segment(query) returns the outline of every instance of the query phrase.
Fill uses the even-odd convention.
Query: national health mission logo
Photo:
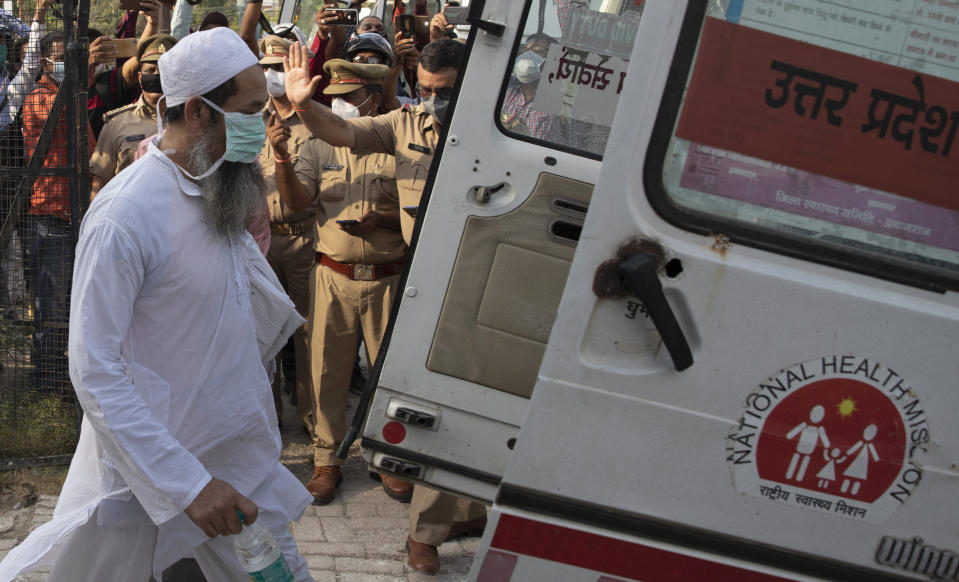
[[[906,501],[921,481],[922,469],[912,458],[928,442],[930,437],[926,414],[913,388],[893,370],[867,358],[837,354],[797,364],[764,381],[747,397],[744,415],[727,439],[727,457],[737,491],[806,510],[822,511],[841,517],[873,523],[884,523],[902,503]]]

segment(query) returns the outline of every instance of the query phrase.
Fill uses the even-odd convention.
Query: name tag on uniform
[[[322,170],[327,171],[337,171],[342,170],[344,166],[337,164],[326,164],[322,166]]]
[[[139,135],[135,135],[127,136],[125,139],[126,142],[137,142],[141,141],[146,138],[146,134],[137,134]]]
[[[427,155],[431,154],[431,149],[427,147],[419,145],[413,143],[409,143],[408,148],[421,153]]]

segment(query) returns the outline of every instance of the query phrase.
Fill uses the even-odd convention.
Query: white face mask
[[[266,69],[265,74],[267,85],[267,90],[270,96],[278,98],[283,96],[286,94],[285,83],[285,73],[272,69]]]
[[[514,74],[520,83],[527,84],[537,83],[541,75],[541,68],[545,60],[543,57],[531,51],[526,51],[519,55],[514,66]]]
[[[372,94],[359,106],[354,106],[343,99],[338,97],[333,99],[331,108],[333,113],[343,119],[350,119],[360,117],[361,115],[359,108],[366,104],[372,96]]]

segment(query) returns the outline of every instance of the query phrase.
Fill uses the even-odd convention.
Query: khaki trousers
[[[415,485],[410,507],[410,535],[414,541],[435,546],[439,546],[445,541],[450,529],[451,524],[455,521],[466,521],[486,515],[486,507],[482,504],[431,489],[420,485]]]
[[[293,302],[299,314],[305,318],[309,317],[311,275],[315,257],[312,233],[295,236],[285,235],[272,235],[267,259],[281,283]],[[313,431],[312,380],[310,369],[310,352],[307,326],[303,325],[293,333],[296,371],[296,386],[298,401],[298,415],[309,433]],[[280,416],[282,405],[279,399],[281,366],[277,355],[277,368],[274,378],[273,386],[274,398],[277,403],[277,414]]]
[[[317,466],[338,465],[343,462],[334,454],[346,434],[346,411],[350,380],[361,329],[367,350],[368,362],[374,362],[388,322],[392,302],[399,276],[387,277],[373,281],[354,281],[317,264],[312,279],[311,293],[313,301],[308,324],[312,354],[314,438],[314,461]]]

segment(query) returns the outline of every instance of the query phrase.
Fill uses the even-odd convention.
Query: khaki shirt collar
[[[147,115],[151,118],[156,119],[156,108],[148,104],[145,100],[142,94],[141,95],[136,102],[135,109],[136,111]]]
[[[440,133],[442,128],[430,114],[426,112],[421,102],[413,107],[413,111],[416,115],[421,116],[428,116],[428,124],[423,127],[427,130],[431,129],[438,134]]]

